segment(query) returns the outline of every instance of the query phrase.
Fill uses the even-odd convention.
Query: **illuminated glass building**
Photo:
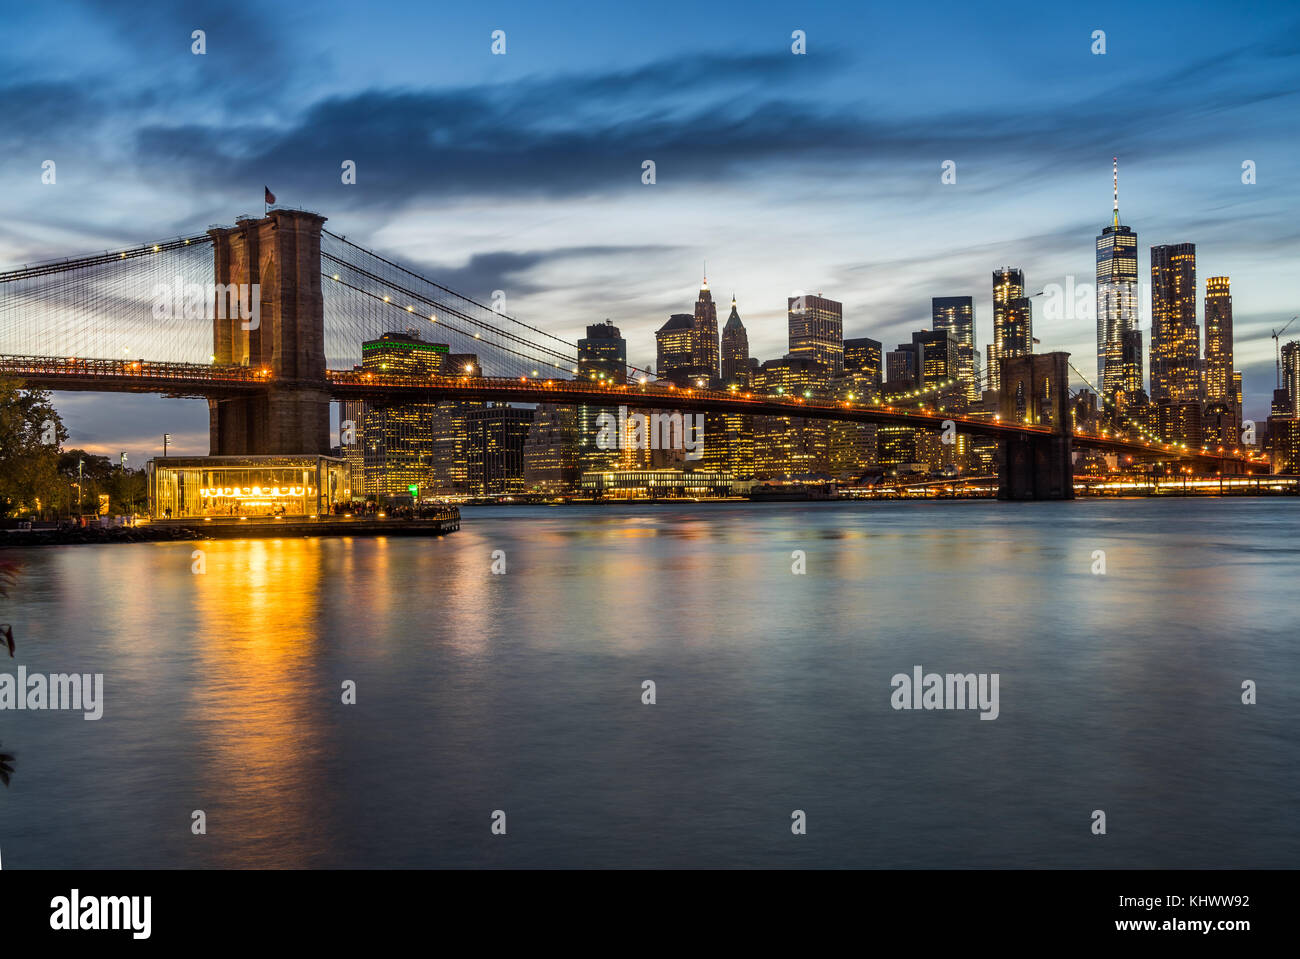
[[[602,378],[618,385],[626,381],[627,363],[626,341],[621,335],[619,330],[608,318],[604,323],[586,326],[587,337],[578,340],[578,378],[590,379],[594,373],[597,379]]]
[[[1187,403],[1201,400],[1200,343],[1196,314],[1196,256],[1194,243],[1153,246],[1150,251],[1152,284],[1152,329],[1150,361],[1151,400],[1155,403]]]
[[[1235,406],[1233,375],[1234,354],[1233,345],[1233,318],[1229,277],[1209,277],[1206,282],[1205,305],[1206,340],[1205,345],[1205,398],[1208,403],[1218,403]]]
[[[1096,383],[1104,400],[1114,403],[1118,391],[1133,392],[1142,388],[1142,371],[1139,366],[1137,386],[1132,383],[1131,369],[1124,360],[1126,335],[1139,331],[1137,292],[1138,279],[1137,236],[1130,226],[1121,225],[1119,216],[1116,157],[1114,175],[1114,195],[1112,221],[1096,238],[1096,306],[1097,372]]]
[[[898,349],[886,353],[886,373],[885,392],[891,393],[914,389],[919,376],[919,366],[917,353],[913,344],[900,344]]]
[[[990,390],[1000,389],[1000,359],[1029,355],[1032,351],[1032,313],[1030,300],[1024,296],[1024,277],[1022,269],[1007,267],[992,273],[994,322],[993,342],[987,347],[988,357],[987,377]]]
[[[467,492],[469,482],[468,459],[468,428],[467,417],[470,412],[485,408],[482,402],[444,401],[436,404],[432,417],[433,452],[426,482],[432,491],[445,494],[462,494]],[[482,376],[481,368],[476,354],[447,354],[441,373],[453,376]]]
[[[690,314],[674,314],[656,333],[657,356],[656,373],[661,377],[683,370],[695,371],[693,347],[695,342],[694,317]]]
[[[467,457],[467,492],[473,496],[489,496],[520,492],[524,489],[524,447],[534,415],[534,410],[512,407],[506,404],[493,404],[486,407],[468,411],[466,417],[468,446]]]
[[[1118,380],[1116,397],[1123,396],[1130,402],[1140,394],[1145,400],[1144,381],[1143,335],[1140,329],[1133,329],[1125,332],[1122,337]]]
[[[932,297],[932,324],[934,331],[947,331],[957,343],[957,363],[952,377],[963,385],[966,399],[970,402],[978,402],[982,392],[979,381],[974,319],[973,297],[967,296]]]
[[[366,403],[358,436],[362,449],[363,475],[362,489],[367,494],[386,495],[407,494],[410,486],[420,487],[425,484],[434,453],[434,413],[437,403],[404,401],[396,403]],[[362,344],[362,369],[388,375],[429,376],[442,370],[448,354],[447,344],[425,342],[415,330],[402,333],[390,332]]]
[[[903,467],[917,462],[917,439],[919,431],[915,428],[904,426],[882,425],[877,427],[876,435],[877,441],[877,464],[888,473],[896,473]]]
[[[1300,341],[1291,341],[1281,346],[1279,352],[1280,367],[1278,374],[1281,379],[1280,386],[1274,390],[1271,411],[1272,415],[1291,415],[1297,412],[1297,399],[1300,395]]]
[[[1268,420],[1268,441],[1272,459],[1272,472],[1277,473],[1300,474],[1300,416],[1270,416]]]
[[[340,405],[340,444],[344,461],[348,464],[352,480],[352,495],[360,498],[373,491],[365,488],[364,457],[364,441],[365,401],[360,399],[344,399]],[[345,430],[347,424],[351,424],[353,442],[349,443],[344,442],[346,437]],[[361,366],[355,366],[353,370],[360,370]]]
[[[588,336],[578,341],[578,379],[620,384],[627,381],[627,357],[626,340],[621,336],[620,329],[607,320],[602,324],[589,325],[586,330]],[[580,468],[586,470],[607,468],[613,463],[615,451],[600,450],[596,442],[599,431],[599,419],[602,413],[617,414],[617,408],[582,405],[577,408],[578,446],[581,452]]]
[[[347,464],[341,459],[321,456],[212,456],[204,457],[157,457],[145,463],[150,514],[154,519],[210,518],[310,518],[329,514],[348,505],[352,497]]]
[[[824,366],[830,375],[842,372],[844,365],[842,303],[817,295],[805,295],[788,298],[789,355],[812,360]]]
[[[576,485],[581,472],[578,453],[577,409],[572,406],[542,404],[537,407],[523,450],[524,488],[544,492],[570,492]]]
[[[716,306],[712,299],[707,280],[705,275],[695,306],[693,321],[692,354],[692,365],[700,370],[706,371],[707,386],[719,377],[719,335]]]
[[[912,336],[913,352],[918,359],[918,384],[922,387],[932,387],[949,380],[958,381],[962,362],[959,343],[948,330],[937,329],[932,331],[916,331]]]
[[[1157,435],[1168,442],[1185,444],[1190,448],[1198,448],[1204,445],[1203,430],[1204,411],[1201,402],[1194,400],[1185,402],[1167,402],[1156,405],[1156,423]]]
[[[597,499],[620,499],[724,496],[730,493],[734,478],[729,474],[701,470],[690,472],[673,469],[633,469],[583,473],[581,480],[581,490]]]
[[[881,385],[883,369],[882,354],[882,342],[870,338],[863,337],[845,340],[843,365],[846,371],[864,373],[877,388]]]
[[[827,472],[829,463],[829,431],[826,421],[784,416],[754,416],[753,421],[754,438],[753,443],[754,475],[755,479],[788,479],[798,476]],[[805,357],[788,356],[762,364],[755,381],[755,392],[777,396],[815,397],[827,391],[829,370],[822,364]]]
[[[748,478],[754,474],[754,417],[746,414],[709,412],[705,414],[705,422],[702,457],[690,467],[707,471],[727,473],[737,478]]]
[[[750,386],[749,347],[747,333],[738,313],[735,297],[733,296],[730,314],[721,334],[721,376],[724,387],[735,384],[743,388]]]

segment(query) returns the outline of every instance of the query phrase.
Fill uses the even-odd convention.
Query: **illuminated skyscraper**
[[[915,344],[899,344],[898,349],[886,353],[885,362],[886,372],[885,391],[890,394],[913,389],[917,384],[920,374],[919,359]]]
[[[340,444],[343,456],[349,467],[351,478],[351,490],[354,498],[362,497],[374,491],[365,487],[364,450],[365,401],[359,398],[350,398],[340,401]],[[347,441],[349,427],[351,431],[351,442]],[[361,370],[362,366],[356,365],[353,370]]]
[[[1032,317],[1030,300],[1024,296],[1024,277],[1022,269],[1007,267],[992,273],[994,321],[993,341],[988,347],[988,364],[987,377],[989,388],[995,390],[1000,388],[1000,360],[1032,353]]]
[[[1096,300],[1097,384],[1104,400],[1113,404],[1116,393],[1121,390],[1133,391],[1131,369],[1124,364],[1125,336],[1139,329],[1137,294],[1138,276],[1137,253],[1137,236],[1130,226],[1121,225],[1119,217],[1117,163],[1117,157],[1114,162],[1114,193],[1112,222],[1096,238]],[[1141,389],[1142,372],[1139,367],[1137,389]]]
[[[577,407],[541,404],[537,408],[523,449],[524,479],[525,488],[546,492],[569,492],[576,486],[580,475],[578,454]]]
[[[578,340],[578,379],[619,385],[626,382],[627,370],[626,341],[621,335],[620,330],[607,319],[604,323],[591,325],[586,328],[586,337]],[[599,423],[601,414],[617,415],[617,408],[582,405],[577,408],[578,445],[581,459],[580,470],[597,470],[609,468],[617,458],[617,450],[601,450],[597,442],[600,431]]]
[[[468,462],[469,452],[468,429],[468,414],[485,406],[482,402],[444,401],[437,404],[432,417],[433,446],[432,467],[428,475],[428,482],[433,490],[446,493],[463,493],[468,491]],[[441,371],[444,375],[471,377],[483,375],[477,354],[446,354]]]
[[[578,379],[590,379],[594,373],[597,379],[603,378],[611,383],[620,384],[625,382],[627,370],[627,355],[626,340],[622,337],[618,328],[608,319],[602,324],[588,325],[586,337],[578,340]]]
[[[735,297],[733,295],[731,311],[721,335],[721,376],[724,387],[734,384],[746,387],[749,383],[749,349],[747,333],[738,313]]]
[[[799,417],[773,416],[754,416],[753,421],[753,472],[757,479],[788,478],[827,471],[829,463],[829,431],[827,422]],[[829,371],[824,365],[804,357],[788,356],[764,363],[755,378],[755,390],[769,395],[818,397],[827,389]]]
[[[930,331],[917,331],[912,334],[913,351],[917,358],[918,386],[925,388],[935,388],[941,383],[951,380],[957,381],[962,361],[959,343],[953,336],[951,330],[937,329]]]
[[[883,363],[881,342],[870,338],[863,337],[844,340],[844,369],[849,372],[864,373],[875,388],[882,384]]]
[[[957,365],[951,376],[962,384],[968,401],[974,402],[979,400],[981,393],[981,385],[978,381],[977,371],[973,297],[968,296],[932,297],[932,323],[934,331],[948,331],[957,344]]]
[[[656,331],[657,359],[656,373],[662,377],[681,370],[695,370],[693,348],[695,343],[694,318],[691,314],[673,314],[665,324]]]
[[[1281,359],[1282,391],[1288,406],[1287,412],[1293,414],[1300,412],[1300,408],[1297,403],[1300,398],[1300,341],[1292,341],[1280,347]]]
[[[1235,397],[1233,387],[1233,318],[1229,277],[1209,277],[1206,282],[1205,303],[1206,336],[1205,349],[1205,398],[1207,402],[1235,405]]]
[[[821,364],[833,375],[842,371],[844,350],[842,312],[842,303],[817,295],[805,295],[788,298],[789,355],[809,359]]]
[[[1139,394],[1144,394],[1144,369],[1143,336],[1141,330],[1136,328],[1124,332],[1121,339],[1120,368],[1118,376],[1118,390],[1122,392],[1129,403]]]
[[[714,381],[719,375],[719,334],[716,307],[712,299],[707,280],[705,275],[695,306],[693,322],[692,365],[707,372],[707,378]]]
[[[1151,247],[1152,301],[1152,333],[1150,350],[1151,382],[1151,398],[1154,403],[1181,403],[1198,402],[1201,398],[1200,354],[1199,329],[1196,318],[1196,256],[1194,243],[1182,243]]]
[[[409,486],[425,487],[434,452],[434,417],[436,403],[403,401],[399,403],[366,403],[358,435],[362,448],[363,474],[361,484],[354,475],[353,485],[368,494],[390,495],[407,493]],[[362,368],[390,375],[428,376],[441,371],[448,354],[448,344],[425,342],[415,330],[403,333],[389,332],[362,344]]]
[[[470,411],[466,415],[467,441],[467,491],[474,496],[491,496],[522,491],[524,484],[524,449],[534,415],[534,410],[512,407],[506,404],[494,404]]]

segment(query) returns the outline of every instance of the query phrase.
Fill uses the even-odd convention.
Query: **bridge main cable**
[[[5,283],[100,265],[143,257],[178,249],[195,244],[211,243],[211,238],[207,233],[186,237],[178,237],[171,240],[76,258],[68,258],[31,264],[18,269],[0,273],[0,283]]]

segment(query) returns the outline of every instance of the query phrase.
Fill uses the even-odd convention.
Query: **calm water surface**
[[[443,539],[266,540],[205,542],[206,574],[191,574],[191,543],[85,546],[9,552],[25,564],[18,592],[0,605],[20,644],[4,671],[104,673],[106,706],[98,723],[69,712],[0,712],[0,743],[18,757],[11,787],[0,789],[0,849],[5,867],[843,866],[866,867],[1295,867],[1300,861],[1295,799],[1300,795],[1300,660],[1295,597],[1300,564],[1300,501],[1242,499],[1004,504],[986,502],[649,506],[465,509],[463,530]],[[894,711],[889,679],[919,664],[933,671],[1000,673],[1000,717],[990,723],[973,711]],[[1242,680],[1259,682],[1259,705],[1241,705]],[[1108,835],[1090,834],[1092,810],[1106,811]],[[793,809],[807,812],[808,835],[791,835]],[[490,834],[491,813],[506,811],[508,835]],[[194,809],[206,811],[208,835],[190,834]],[[807,575],[792,575],[792,550],[806,552]],[[505,550],[507,574],[490,573],[492,551]],[[657,704],[641,704],[641,682],[657,683]],[[357,705],[340,702],[344,681],[357,683]],[[1097,549],[1105,551],[1107,575],[1091,574]]]

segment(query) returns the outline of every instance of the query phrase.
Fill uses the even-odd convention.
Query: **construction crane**
[[[1300,316],[1293,316],[1281,329],[1273,330],[1272,334],[1275,344],[1275,357],[1276,389],[1282,388],[1280,364],[1280,349],[1279,338]]]

